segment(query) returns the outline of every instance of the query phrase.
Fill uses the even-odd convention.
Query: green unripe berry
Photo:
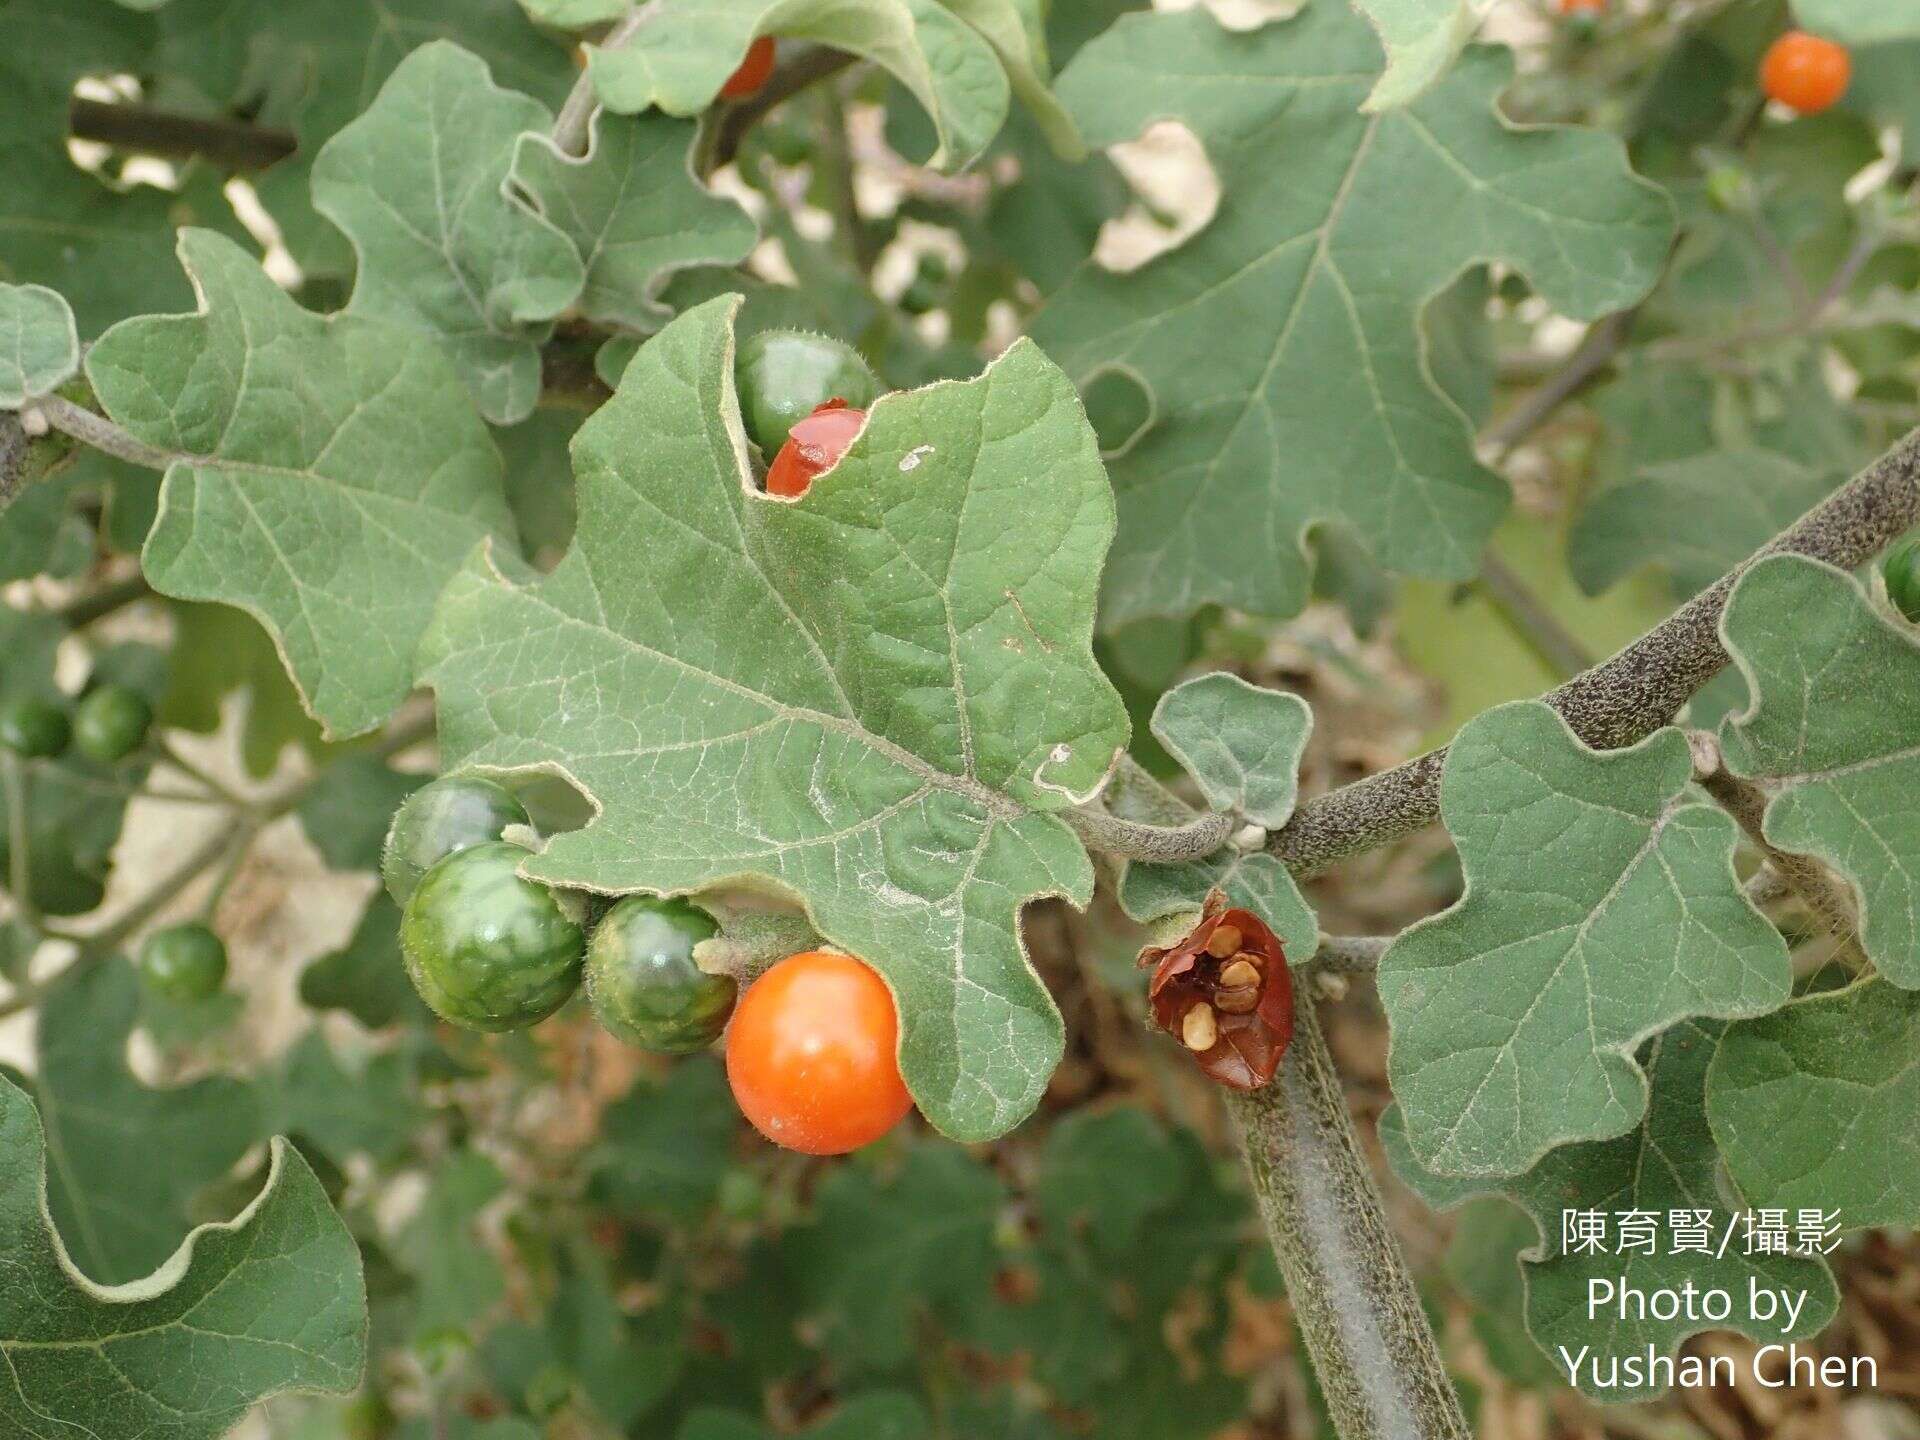
[[[138,961],[146,984],[162,997],[186,1004],[206,1000],[218,993],[226,977],[228,962],[226,947],[217,934],[201,922],[187,922],[155,931],[143,944]]]
[[[529,825],[529,816],[519,800],[499,784],[477,777],[454,776],[435,780],[409,796],[395,812],[383,850],[381,872],[386,888],[395,902],[404,905],[426,871],[451,854],[499,839],[510,825]]]
[[[1888,597],[1893,606],[1910,622],[1920,624],[1920,537],[1900,542],[1888,553],[1883,562],[1882,572]]]
[[[65,710],[53,702],[35,697],[20,697],[0,705],[0,745],[23,758],[44,758],[56,756],[66,749],[71,735],[71,726]]]
[[[735,370],[742,420],[748,435],[769,462],[778,453],[793,425],[830,399],[841,398],[850,408],[864,410],[881,394],[881,385],[857,350],[832,337],[795,330],[769,330],[754,334],[741,343]]]
[[[719,933],[712,917],[683,899],[629,896],[612,907],[596,927],[587,950],[586,987],[596,1018],[609,1032],[635,1046],[655,1052],[678,1054],[702,1050],[720,1036],[732,1011],[738,987],[732,978],[702,972],[693,958],[694,945]]]
[[[138,692],[124,685],[104,684],[90,691],[80,702],[74,715],[73,745],[85,757],[102,764],[113,764],[135,751],[145,740],[153,718],[152,705]]]
[[[434,1012],[455,1025],[485,1033],[529,1027],[557,1011],[580,985],[586,934],[547,888],[517,873],[528,851],[498,840],[459,851],[437,862],[422,878],[405,905],[400,932],[407,971],[418,993]]]

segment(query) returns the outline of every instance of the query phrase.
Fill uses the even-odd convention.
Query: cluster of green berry
[[[19,695],[0,705],[0,746],[23,759],[52,759],[72,748],[87,759],[106,765],[116,764],[137,751],[145,741],[154,716],[150,704],[138,691],[120,684],[103,683],[90,688],[72,708],[57,700],[37,695]]]

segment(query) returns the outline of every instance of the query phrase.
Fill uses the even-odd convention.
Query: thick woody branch
[[[1682,705],[1729,661],[1718,634],[1718,624],[1734,582],[1757,558],[1776,553],[1800,554],[1852,570],[1920,521],[1920,432],[1908,435],[1864,472],[1656,628],[1600,664],[1577,675],[1543,697],[1585,743],[1603,750],[1631,745],[1671,721]],[[1307,802],[1267,845],[1297,875],[1308,875],[1422,828],[1438,819],[1440,781],[1447,751],[1443,747]]]

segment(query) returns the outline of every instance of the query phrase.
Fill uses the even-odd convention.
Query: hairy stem
[[[150,445],[132,435],[109,419],[58,395],[49,395],[34,401],[32,405],[53,428],[102,452],[136,465],[163,471],[182,456]]]
[[[1295,1031],[1278,1076],[1261,1090],[1229,1096],[1258,1207],[1340,1440],[1470,1440],[1471,1434],[1367,1162],[1359,1149],[1342,1087],[1321,1031],[1310,986],[1296,990]]]
[[[52,477],[72,463],[78,454],[78,449],[67,436],[29,433],[18,414],[0,410],[0,513],[4,511],[29,486]]]
[[[590,132],[591,119],[599,104],[590,65],[581,71],[565,100],[550,133],[552,144],[563,154],[579,156],[585,152]],[[603,51],[615,50],[625,45],[644,23],[650,7],[642,6],[626,16],[611,29],[597,47]]]
[[[1700,731],[1689,736],[1696,758],[1696,778],[1704,789],[1736,822],[1751,842],[1765,855],[1772,869],[1836,939],[1852,943],[1858,936],[1858,919],[1850,899],[1823,866],[1813,859],[1777,849],[1763,833],[1767,796],[1759,786],[1724,769],[1716,736]]]
[[[1369,974],[1377,971],[1380,960],[1392,938],[1388,936],[1336,936],[1323,934],[1319,938],[1319,948],[1308,963],[1316,970],[1330,974]]]
[[[1852,481],[1654,629],[1597,666],[1580,673],[1543,697],[1587,744],[1603,750],[1631,745],[1669,722],[1684,703],[1729,661],[1718,635],[1718,623],[1735,580],[1756,559],[1775,553],[1796,553],[1852,570],[1920,521],[1920,429],[1910,433]],[[1424,827],[1438,818],[1440,780],[1447,750],[1443,747],[1309,801],[1270,839],[1267,847],[1297,875],[1308,875]]]
[[[1096,804],[1076,807],[1061,813],[1064,819],[1088,847],[1118,857],[1150,863],[1174,864],[1201,859],[1225,845],[1239,825],[1231,815],[1215,812],[1199,815],[1179,825],[1158,825],[1116,817]]]

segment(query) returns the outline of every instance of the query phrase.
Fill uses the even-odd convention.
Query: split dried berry
[[[1778,38],[1763,56],[1760,73],[1763,88],[1768,97],[1803,115],[1817,114],[1831,107],[1844,95],[1851,78],[1851,56],[1845,47],[1833,41],[1801,31],[1789,31]]]
[[[1153,971],[1148,990],[1155,1023],[1179,1039],[1205,1074],[1224,1086],[1252,1091],[1268,1082],[1276,1071],[1294,1030],[1292,982],[1280,941],[1254,912],[1228,907],[1222,891],[1209,893],[1200,923],[1173,947],[1144,949],[1139,962]]]
[[[730,100],[742,100],[755,94],[768,82],[775,65],[776,53],[775,40],[771,37],[760,37],[753,41],[741,63],[722,85],[720,92],[721,97]]]
[[[794,424],[768,471],[767,493],[790,498],[804,495],[815,478],[837,463],[858,433],[866,418],[863,410],[848,407],[843,398],[836,397],[817,407],[810,415]]]

